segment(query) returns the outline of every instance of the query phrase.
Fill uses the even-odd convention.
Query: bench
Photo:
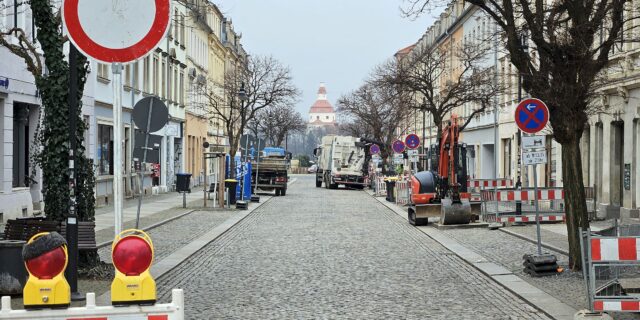
[[[4,239],[11,240],[20,240],[27,241],[34,235],[43,232],[52,232],[54,231],[59,232],[59,223],[55,221],[47,221],[42,218],[23,218],[19,219],[9,219],[5,226]]]
[[[56,221],[47,221],[42,218],[25,218],[23,219],[14,219],[8,220],[5,226],[4,239],[9,240],[22,240],[27,241],[34,235],[41,232],[57,232],[66,238],[66,221],[61,224]],[[78,224],[78,248],[80,251],[87,250],[95,250],[97,247],[95,233],[95,222],[80,221]]]

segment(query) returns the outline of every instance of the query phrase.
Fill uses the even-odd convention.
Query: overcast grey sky
[[[433,20],[432,16],[425,16],[415,21],[401,17],[399,6],[402,0],[326,0],[320,1],[298,0],[214,0],[224,14],[232,19],[236,31],[243,33],[242,42],[245,48],[250,54],[271,55],[292,69],[295,83],[303,92],[302,101],[296,106],[306,119],[308,110],[316,98],[316,93],[320,82],[326,82],[329,99],[335,107],[335,101],[341,95],[357,88],[367,76],[374,66],[393,56],[396,51],[416,42],[431,24]]]

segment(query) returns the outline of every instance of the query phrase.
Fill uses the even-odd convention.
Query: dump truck
[[[355,189],[363,189],[365,185],[365,177],[363,169],[365,164],[365,145],[358,138],[350,136],[342,136],[331,135],[322,137],[322,142],[320,146],[314,150],[314,155],[317,159],[316,182],[316,187],[322,187],[323,182],[327,189],[335,189],[342,185],[348,188]]]
[[[263,191],[275,191],[275,196],[285,196],[287,191],[288,173],[289,163],[291,158],[291,154],[285,151],[285,149],[277,147],[268,147],[260,151],[252,170],[252,182],[254,186],[254,190],[259,189]]]
[[[459,143],[459,128],[456,117],[454,115],[443,131],[441,139],[433,148],[437,151],[432,159],[433,170],[421,171],[411,177],[411,203],[408,209],[408,219],[411,225],[420,225],[427,224],[430,217],[440,217],[440,224],[446,225],[455,224],[467,224],[471,222],[474,214],[479,213],[480,208],[479,204],[470,202],[470,194],[467,189],[466,144]]]

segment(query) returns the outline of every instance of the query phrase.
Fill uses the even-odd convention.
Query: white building
[[[336,120],[336,113],[333,107],[327,98],[327,93],[326,88],[324,83],[321,83],[317,95],[317,99],[311,107],[309,111],[309,116],[308,127],[313,128],[325,128],[334,127],[337,125]]]

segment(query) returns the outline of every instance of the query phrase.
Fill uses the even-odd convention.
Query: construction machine
[[[417,172],[411,179],[411,204],[408,209],[409,222],[413,225],[422,225],[428,223],[428,218],[440,217],[440,224],[446,225],[455,224],[469,224],[472,219],[472,207],[470,201],[470,195],[467,191],[467,172],[466,159],[467,145],[459,142],[460,129],[457,122],[457,117],[453,116],[443,131],[441,139],[431,149],[436,151],[431,158],[431,170]]]

